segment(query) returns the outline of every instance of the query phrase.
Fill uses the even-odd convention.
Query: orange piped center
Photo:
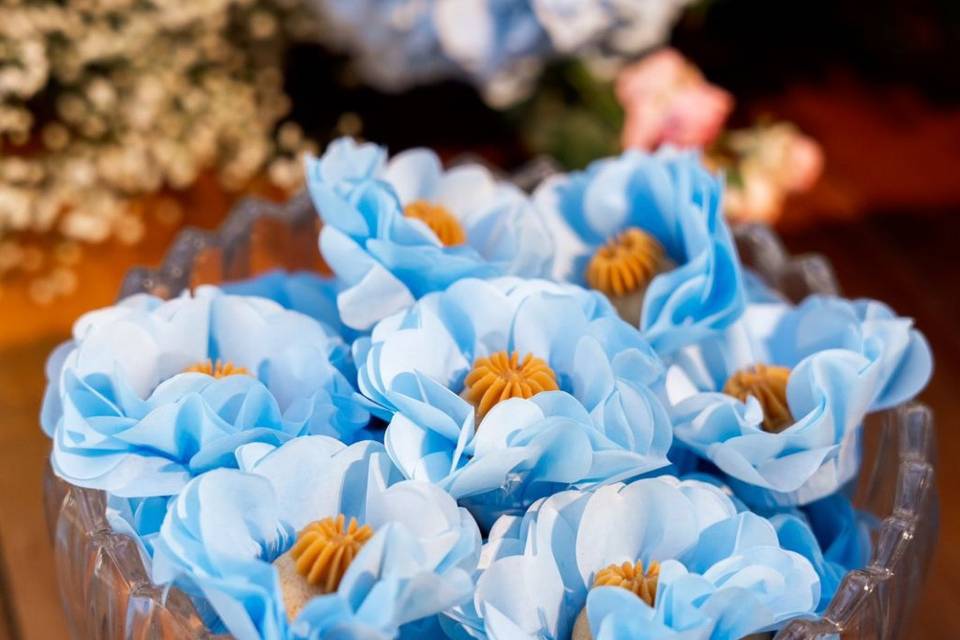
[[[735,372],[724,385],[723,392],[745,402],[748,396],[756,397],[764,413],[763,430],[773,433],[779,433],[791,425],[794,421],[787,402],[786,391],[790,368],[757,364],[751,367]]]
[[[349,524],[345,526],[345,516],[341,513],[335,517],[329,517],[311,523],[301,531],[296,542],[290,552],[296,563],[296,570],[311,585],[317,587],[324,593],[331,593],[335,591],[351,563],[365,543],[373,536],[373,529],[368,525],[360,526],[355,518],[350,519]]]
[[[595,577],[593,587],[612,586],[624,588],[632,592],[643,600],[647,604],[653,608],[656,595],[660,569],[660,563],[651,561],[645,572],[641,561],[635,563],[625,562],[621,564],[612,564],[598,572]]]
[[[517,351],[509,355],[505,350],[483,357],[477,358],[471,371],[466,378],[466,399],[476,406],[477,424],[489,410],[499,402],[516,397],[529,398],[540,392],[557,390],[556,374],[545,361],[529,353],[521,360]]]
[[[240,366],[236,366],[229,362],[221,362],[219,359],[215,362],[208,360],[197,363],[186,368],[183,372],[197,372],[212,376],[215,378],[221,378],[233,375],[251,375],[248,369]]]
[[[404,207],[404,216],[419,220],[428,226],[435,234],[441,243],[445,246],[454,246],[464,244],[466,240],[466,234],[456,217],[444,206],[423,200],[415,200]]]
[[[598,249],[588,264],[586,271],[586,280],[590,287],[611,296],[619,297],[627,295],[646,287],[662,267],[665,259],[665,252],[661,244],[651,235],[637,228],[632,227],[627,229]]]

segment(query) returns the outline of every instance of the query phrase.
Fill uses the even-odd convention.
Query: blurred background
[[[797,4],[742,0],[621,0],[623,14],[605,18],[589,8],[564,14],[551,0],[504,2],[443,0],[0,0],[0,437],[0,639],[65,638],[41,503],[41,477],[49,445],[37,424],[45,358],[82,312],[112,303],[125,272],[134,265],[156,265],[178,231],[187,226],[215,229],[236,202],[249,196],[284,201],[303,188],[301,159],[342,134],[384,143],[394,152],[413,146],[433,146],[446,160],[477,156],[507,172],[520,172],[547,156],[556,167],[577,168],[627,147],[652,150],[664,145],[703,148],[707,161],[728,176],[727,215],[735,222],[761,221],[776,226],[792,253],[819,252],[831,259],[846,295],[879,298],[914,320],[933,345],[937,371],[922,398],[934,408],[939,431],[941,538],[909,637],[960,638],[960,622],[950,607],[960,596],[960,500],[960,468],[950,463],[960,444],[952,425],[960,423],[960,259],[960,72],[960,4],[953,0],[814,0]]]

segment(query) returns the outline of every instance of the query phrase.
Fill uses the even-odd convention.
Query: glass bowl
[[[931,410],[920,403],[911,403],[869,416],[865,425],[863,464],[854,494],[854,505],[876,516],[872,560],[866,568],[848,573],[822,618],[792,621],[775,636],[779,640],[793,640],[832,637],[882,639],[901,636],[921,590],[938,529],[938,507],[934,476],[935,435]],[[225,637],[211,635],[189,598],[177,589],[158,587],[150,582],[147,563],[133,539],[113,531],[106,520],[104,492],[75,487],[59,479],[48,469],[45,481],[45,507],[53,541],[61,600],[72,637],[95,639],[143,638],[175,639]],[[308,198],[303,194],[282,205],[252,199],[240,202],[217,232],[186,229],[178,235],[160,267],[131,269],[122,283],[121,297],[142,291],[169,298],[187,287],[247,278],[273,268],[325,270],[317,245],[318,218]],[[761,225],[735,227],[734,233],[744,262],[790,299],[797,300],[811,293],[837,293],[839,289],[829,263],[819,255],[790,257],[773,231]],[[534,181],[540,171],[535,168],[522,181]]]

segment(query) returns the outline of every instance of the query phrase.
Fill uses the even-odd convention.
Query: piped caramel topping
[[[556,374],[545,361],[529,353],[520,360],[518,351],[508,355],[507,351],[500,351],[485,357],[477,358],[471,371],[466,378],[465,398],[476,406],[477,424],[489,410],[499,402],[516,397],[529,398],[541,392],[557,390]]]
[[[593,587],[612,586],[624,588],[632,592],[652,607],[655,601],[660,569],[660,563],[651,561],[645,572],[641,561],[635,563],[625,562],[621,564],[612,564],[598,572],[595,577]]]
[[[333,593],[338,587],[340,582],[351,563],[365,543],[373,536],[373,529],[367,525],[360,526],[355,518],[350,519],[349,524],[345,526],[345,516],[341,514],[334,517],[329,517],[311,523],[301,531],[290,553],[296,564],[296,570],[311,585],[319,588],[322,593]]]
[[[444,246],[456,246],[466,242],[466,234],[456,217],[444,206],[423,200],[415,200],[404,207],[404,216],[419,220],[428,226],[435,234]]]
[[[586,280],[590,287],[613,297],[625,296],[646,287],[658,272],[662,269],[665,259],[665,252],[661,244],[651,235],[635,227],[630,227],[598,249],[588,264],[586,271]]]
[[[234,375],[251,375],[249,371],[244,367],[236,366],[230,362],[222,362],[218,359],[214,362],[208,358],[208,360],[197,363],[186,368],[183,372],[197,372],[212,376],[215,378],[221,378]]]
[[[745,402],[748,396],[756,397],[764,413],[763,430],[773,433],[779,433],[795,422],[787,402],[786,390],[790,369],[785,367],[757,364],[752,367],[738,371],[731,376],[724,385],[723,392]]]

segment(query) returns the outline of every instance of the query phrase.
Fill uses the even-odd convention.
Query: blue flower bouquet
[[[77,636],[268,639],[344,639],[565,640],[813,638],[850,631],[890,638],[909,608],[935,535],[932,416],[914,400],[932,376],[932,352],[919,329],[879,301],[843,299],[822,259],[790,259],[766,227],[731,228],[721,215],[725,183],[690,152],[629,153],[597,161],[582,172],[550,176],[530,193],[479,163],[445,166],[426,148],[390,155],[383,147],[342,138],[307,163],[307,195],[280,207],[254,202],[243,205],[218,233],[186,232],[161,268],[131,272],[118,304],[80,317],[69,341],[50,354],[41,424],[52,443],[47,493],[67,617]],[[292,270],[253,274],[256,247],[248,238],[265,219],[294,239],[313,232],[311,257],[289,255],[291,267],[324,258],[333,275]],[[230,262],[231,279],[216,286],[194,286],[193,268],[209,247]]]

